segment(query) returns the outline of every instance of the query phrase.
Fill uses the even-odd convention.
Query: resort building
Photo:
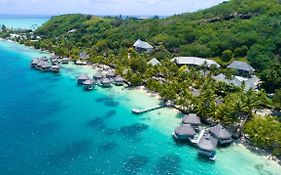
[[[216,68],[220,68],[221,66],[219,64],[212,60],[202,58],[194,57],[176,57],[171,60],[171,61],[175,62],[178,66],[188,65],[189,66],[202,66],[206,65],[209,69],[213,64]]]
[[[116,74],[111,70],[107,72],[106,75],[107,78],[112,78],[116,77]]]
[[[254,74],[255,70],[252,66],[244,62],[238,61],[234,61],[234,62],[227,66],[227,68],[234,69],[238,71],[238,74],[244,76],[249,77]]]
[[[198,114],[191,114],[193,113],[186,115],[182,118],[182,123],[185,124],[189,124],[193,126],[193,127],[197,127],[201,124],[201,120],[200,119],[197,115]]]
[[[159,60],[155,58],[151,59],[148,63],[148,65],[154,66],[159,65],[161,64]]]
[[[103,78],[100,82],[102,87],[111,87],[112,85],[112,80],[111,80],[108,78]]]
[[[87,79],[87,80],[83,82],[83,84],[85,88],[85,90],[93,90],[95,82],[93,79]]]
[[[152,52],[153,50],[153,46],[150,45],[150,44],[139,39],[133,44],[133,45],[137,51],[141,52],[144,51],[148,53]]]
[[[220,125],[217,125],[213,127],[210,128],[209,131],[213,137],[217,139],[221,145],[231,143],[232,141],[232,136],[223,126],[219,124]]]
[[[70,58],[66,57],[64,57],[61,61],[62,64],[68,64],[70,62]]]
[[[120,76],[116,76],[114,79],[114,84],[118,86],[122,86],[124,84],[125,80]]]
[[[59,73],[60,71],[60,66],[58,65],[52,65],[50,69],[53,73]]]
[[[217,146],[218,141],[208,133],[205,133],[200,140],[197,145],[198,147],[198,154],[201,155],[206,156],[211,160],[215,160],[216,151],[215,150]]]
[[[79,56],[81,60],[88,60],[90,58],[89,54],[88,54],[85,52],[81,52]]]
[[[215,80],[219,82],[224,82],[230,85],[234,85],[240,87],[243,85],[245,85],[245,89],[246,91],[250,89],[257,89],[260,83],[260,79],[257,76],[253,75],[252,74],[251,78],[247,78],[238,76],[235,76],[230,79],[226,79],[228,78],[223,74],[220,74],[216,76],[211,77]]]
[[[82,86],[83,82],[91,78],[89,76],[85,74],[82,74],[78,77],[77,82],[80,86],[81,84]]]
[[[196,132],[193,127],[189,124],[185,124],[178,126],[175,130],[173,134],[173,136],[177,139],[182,140],[186,140],[190,138],[195,136],[196,134]]]
[[[104,78],[105,76],[101,73],[103,72],[97,72],[97,73],[93,75],[93,79],[97,81],[98,81]]]

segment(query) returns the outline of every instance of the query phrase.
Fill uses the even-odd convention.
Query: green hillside
[[[238,59],[247,60],[259,73],[262,78],[265,82],[264,87],[270,91],[281,87],[281,68],[280,64],[281,42],[281,0],[232,0],[211,8],[193,13],[188,13],[174,16],[164,19],[160,19],[156,17],[152,19],[140,20],[134,18],[108,17],[103,18],[87,15],[79,15],[81,14],[58,16],[54,17],[35,32],[47,38],[40,43],[41,47],[51,43],[61,46],[56,52],[64,54],[69,54],[73,53],[72,49],[75,48],[82,50],[88,49],[94,52],[93,55],[100,55],[106,53],[114,55],[123,49],[131,47],[132,43],[138,38],[149,42],[158,48],[152,55],[159,59],[170,58],[175,55],[188,56],[194,56],[212,58],[225,65],[232,60]],[[69,33],[74,28],[75,32]]]

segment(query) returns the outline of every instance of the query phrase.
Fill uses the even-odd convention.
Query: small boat
[[[94,89],[94,87],[95,81],[93,79],[89,79],[85,81],[84,80],[83,84],[85,88],[85,90],[89,90],[87,91],[92,90]]]

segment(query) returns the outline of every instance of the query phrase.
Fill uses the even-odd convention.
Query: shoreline
[[[281,161],[277,158],[275,161],[274,156],[273,156],[264,150],[251,145],[251,144],[246,141],[243,141],[241,138],[239,141],[235,141],[233,142],[233,146],[241,146],[246,149],[255,154],[264,158],[277,165],[281,166]],[[162,100],[159,94],[154,92],[150,92],[145,86],[140,86],[131,88],[129,89],[140,93],[144,93],[145,94],[151,98],[154,98],[158,100]],[[84,66],[79,65],[75,65],[77,64],[71,62],[72,66],[72,68],[81,70],[82,69],[86,70],[87,71],[92,71],[92,75],[94,73],[95,69],[92,64],[82,65]],[[14,43],[25,47],[33,50],[40,53],[49,54],[47,55],[52,54],[48,51],[43,51],[39,49],[35,49],[34,47],[26,46],[17,42],[11,40],[7,40],[2,38],[0,38],[0,41],[5,41]],[[169,108],[169,109],[177,111],[181,113],[182,112],[174,108]]]

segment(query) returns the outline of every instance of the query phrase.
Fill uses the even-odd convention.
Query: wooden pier
[[[201,130],[197,137],[193,139],[190,139],[191,142],[195,144],[198,144],[201,139],[207,130],[207,128],[204,128],[206,129]]]
[[[132,111],[133,113],[138,115],[152,111],[166,107],[168,106],[165,104],[163,105],[162,105],[155,107],[143,109],[132,109]]]

